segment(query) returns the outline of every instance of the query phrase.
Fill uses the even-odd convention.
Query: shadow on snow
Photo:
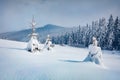
[[[82,61],[74,60],[58,60],[64,62],[76,63],[81,63],[86,61]]]

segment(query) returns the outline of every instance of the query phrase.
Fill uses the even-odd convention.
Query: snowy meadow
[[[0,39],[0,80],[120,80],[120,63],[119,65],[120,59],[120,55],[116,54],[111,54],[114,52],[104,50],[103,53],[103,60],[105,67],[102,67],[91,62],[83,62],[83,60],[88,54],[88,49],[86,48],[76,48],[68,46],[64,46],[56,45],[55,46],[52,50],[49,51],[45,49],[40,52],[34,53],[28,52],[26,49],[27,43],[23,42],[21,42],[5,40]],[[42,47],[43,47],[42,43],[41,46]]]

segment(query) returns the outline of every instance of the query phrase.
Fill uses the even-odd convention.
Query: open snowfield
[[[67,46],[63,46],[55,45],[55,46],[51,51],[47,51],[45,48],[43,51],[35,53],[31,53],[27,51],[26,52],[26,48],[27,44],[23,42],[10,41],[6,40],[1,40],[0,38],[0,80],[120,80],[120,55],[116,54],[111,54],[111,52],[109,51],[103,51],[103,58],[104,64],[106,67],[104,68],[91,62],[82,62],[83,59],[87,56],[88,52],[88,50],[83,48],[75,48]],[[40,46],[43,47],[43,45]]]

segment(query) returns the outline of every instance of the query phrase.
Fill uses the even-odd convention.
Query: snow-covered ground
[[[103,60],[106,67],[106,68],[101,67],[93,63],[89,62],[82,62],[82,61],[86,56],[88,54],[88,50],[83,48],[75,48],[67,46],[63,46],[55,45],[55,46],[51,51],[47,51],[46,49],[40,52],[35,53],[31,53],[27,51],[26,52],[26,48],[27,44],[22,42],[11,41],[5,40],[0,40],[0,80],[120,80],[120,55],[114,54],[110,54],[113,52],[109,51],[103,51]],[[42,44],[41,47],[43,46]]]

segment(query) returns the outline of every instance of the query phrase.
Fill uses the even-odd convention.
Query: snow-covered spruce
[[[94,64],[98,64],[102,66],[103,66],[102,56],[102,52],[100,47],[97,46],[97,41],[95,37],[93,37],[92,41],[93,39],[93,44],[90,44],[89,47],[89,53],[87,57],[86,57],[84,61],[90,61],[96,63]]]
[[[44,46],[43,49],[46,48],[47,50],[51,50],[53,46],[54,48],[54,45],[52,43],[51,38],[50,40],[50,35],[48,35]]]
[[[32,24],[31,22],[32,29],[32,33],[30,35],[30,39],[27,46],[27,50],[31,52],[34,52],[42,50],[40,48],[39,40],[38,42],[37,38],[38,34],[36,33],[35,32],[35,27],[36,23],[35,22],[34,17],[33,15]]]

